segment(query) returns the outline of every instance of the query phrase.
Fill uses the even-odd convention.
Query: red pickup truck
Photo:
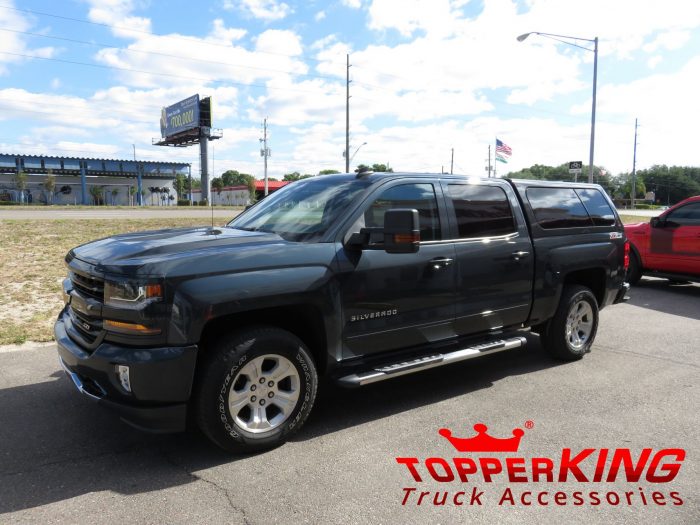
[[[694,196],[678,203],[657,217],[652,218],[649,223],[638,223],[625,226],[625,232],[631,246],[631,254],[627,280],[632,284],[638,282],[642,275],[646,275],[667,278],[673,281],[693,281],[700,282],[700,196]]]

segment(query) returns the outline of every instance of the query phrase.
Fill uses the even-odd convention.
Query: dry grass
[[[0,221],[0,238],[2,242],[0,253],[0,271],[4,284],[4,292],[0,297],[0,344],[20,344],[26,341],[50,341],[52,337],[52,324],[62,306],[61,283],[66,275],[64,257],[69,249],[89,241],[119,233],[143,230],[201,225],[202,219],[174,219],[122,220],[118,221],[104,220],[12,220]]]
[[[94,220],[10,220],[0,221],[0,238],[2,242],[0,253],[0,271],[4,284],[4,292],[0,297],[0,344],[21,344],[27,341],[50,341],[52,337],[52,324],[62,306],[61,293],[61,283],[67,274],[63,258],[69,249],[89,241],[119,233],[153,229],[201,225],[202,219],[174,219],[123,220],[117,221],[100,219]],[[643,217],[621,216],[625,223],[645,221]]]

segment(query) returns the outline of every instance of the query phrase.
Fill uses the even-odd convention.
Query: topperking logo
[[[629,448],[588,448],[578,449],[564,448],[554,457],[526,457],[518,453],[525,432],[519,428],[512,430],[512,437],[498,438],[488,435],[486,425],[479,423],[473,427],[477,435],[467,438],[455,437],[450,429],[442,428],[437,434],[451,444],[457,454],[446,457],[396,457],[397,464],[404,466],[413,484],[402,489],[401,504],[405,506],[481,506],[492,504],[503,506],[628,506],[680,506],[685,503],[680,494],[670,485],[679,473],[686,454],[685,449],[675,448],[633,450]],[[445,490],[422,490],[421,484],[432,480],[444,484]],[[605,487],[604,483],[627,483],[625,489]],[[494,489],[494,482],[509,485],[504,489]],[[566,489],[553,488],[553,484],[568,484]],[[529,420],[525,427],[529,429],[534,425]]]

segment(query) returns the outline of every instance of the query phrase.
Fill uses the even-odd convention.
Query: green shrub
[[[177,202],[177,206],[190,206],[190,201],[187,199],[178,199]]]
[[[0,206],[12,206],[19,205],[22,203],[11,201],[0,201]]]
[[[205,198],[204,200],[200,200],[198,203],[199,206],[207,206],[209,205],[207,200]]]

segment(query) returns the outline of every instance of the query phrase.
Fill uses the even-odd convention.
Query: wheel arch
[[[327,346],[326,331],[323,314],[316,304],[291,304],[287,305],[251,310],[224,315],[208,320],[203,328],[200,340],[200,355],[197,360],[208,354],[208,350],[218,338],[233,331],[254,326],[266,326],[279,328],[291,333],[300,339],[307,347],[311,353],[320,376],[325,372],[327,364]]]

